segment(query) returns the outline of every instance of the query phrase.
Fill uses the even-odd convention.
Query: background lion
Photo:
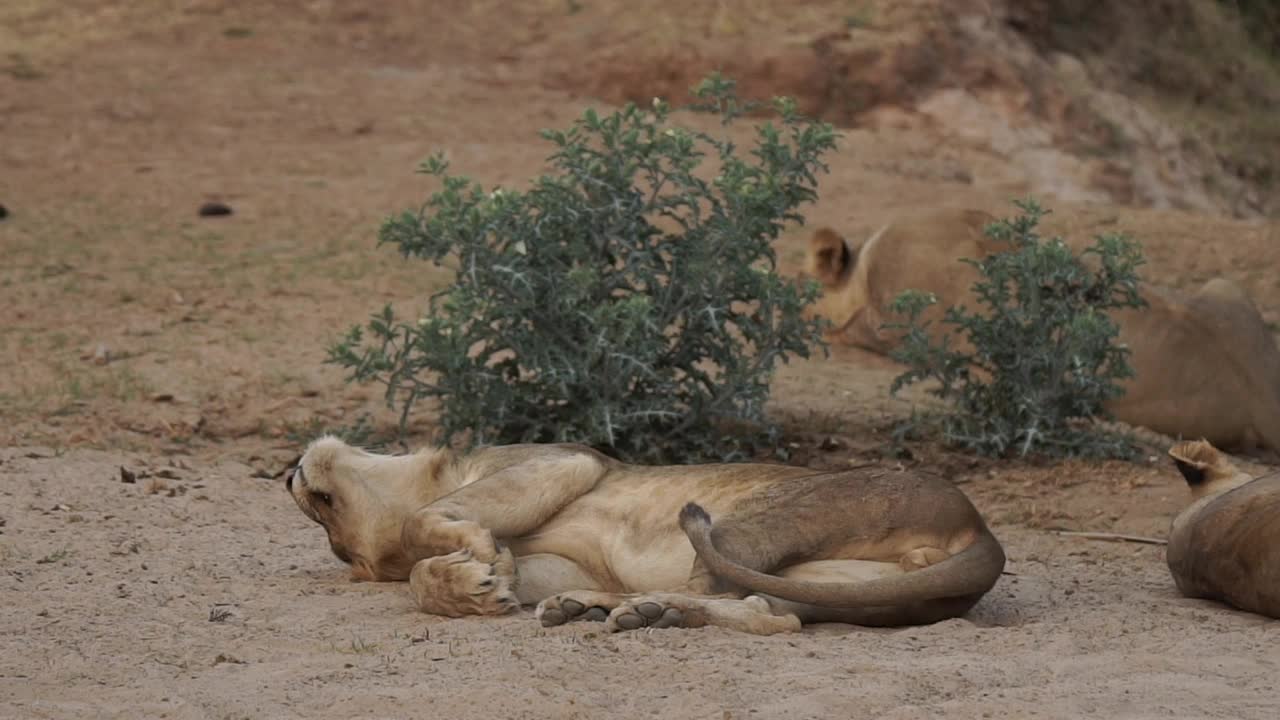
[[[1185,596],[1220,600],[1240,609],[1280,619],[1280,475],[1273,474],[1255,479],[1240,471],[1212,445],[1202,440],[1180,443],[1168,451],[1191,489],[1192,503],[1173,520],[1167,550],[1167,564],[1179,590]]]
[[[1227,279],[1212,279],[1191,296],[1147,285],[1142,293],[1149,306],[1113,313],[1136,376],[1121,383],[1126,393],[1106,406],[1118,420],[1176,437],[1202,437],[1219,446],[1247,451],[1259,446],[1280,452],[1280,352],[1257,309],[1242,289]],[[940,301],[921,316],[938,329],[945,307],[973,302],[971,288],[979,277],[977,270],[959,259],[983,257],[1004,247],[982,232],[996,218],[978,210],[941,209],[892,222],[861,243],[848,241],[829,228],[818,229],[811,237],[805,271],[820,282],[824,292],[811,311],[833,322],[830,340],[886,354],[898,344],[900,335],[881,328],[889,319],[886,307],[902,290],[916,289],[934,293]]]
[[[585,447],[569,445],[519,445],[482,448],[465,455],[429,448],[407,456],[376,455],[329,437],[313,442],[287,477],[287,488],[302,512],[325,528],[333,552],[362,580],[409,580],[411,592],[422,611],[451,616],[506,613],[520,604],[538,603],[537,616],[545,626],[581,619],[605,620],[610,630],[715,624],[760,635],[798,629],[802,623],[830,621],[882,626],[929,623],[965,614],[999,579],[1005,562],[1003,550],[967,497],[947,480],[928,475],[869,468],[832,472],[777,465],[733,464],[651,467],[622,464]]]

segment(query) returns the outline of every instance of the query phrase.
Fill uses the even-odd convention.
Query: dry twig
[[[1124,534],[1096,532],[1054,531],[1059,535],[1077,537],[1093,540],[1115,542],[1124,542],[1155,545],[1167,545],[1168,541],[1163,539]]]

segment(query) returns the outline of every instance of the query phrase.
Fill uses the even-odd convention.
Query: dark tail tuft
[[[711,518],[707,511],[696,503],[690,502],[685,505],[680,512],[679,517],[679,526],[687,532],[691,525],[711,525]]]

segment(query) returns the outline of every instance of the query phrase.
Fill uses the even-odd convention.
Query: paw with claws
[[[470,615],[498,615],[510,613],[520,606],[514,591],[516,581],[514,561],[509,550],[498,552],[493,562],[481,562],[469,549],[421,560],[413,567],[409,580],[411,594],[419,608],[426,613],[455,617]]]

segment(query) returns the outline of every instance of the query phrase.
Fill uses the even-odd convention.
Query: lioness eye
[[[317,491],[313,491],[312,496],[321,503],[327,506],[332,506],[332,496],[328,493]]]

